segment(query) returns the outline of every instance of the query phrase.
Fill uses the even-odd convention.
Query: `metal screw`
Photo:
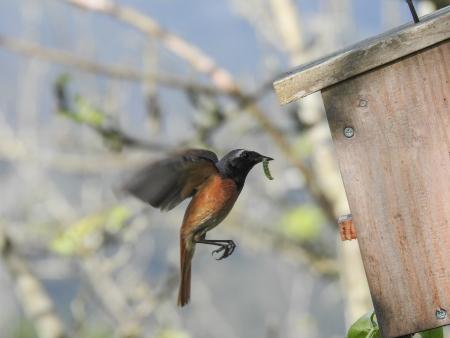
[[[436,318],[440,320],[446,319],[447,317],[447,312],[446,310],[442,308],[438,308],[435,313]]]
[[[344,133],[345,137],[350,138],[352,138],[354,135],[354,129],[351,127],[345,127],[344,129]]]
[[[360,98],[358,102],[358,106],[361,107],[367,107],[368,105],[368,100],[361,98]]]

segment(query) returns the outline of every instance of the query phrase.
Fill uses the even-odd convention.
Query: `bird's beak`
[[[261,155],[261,161],[270,161],[275,160],[273,158],[266,156]]]

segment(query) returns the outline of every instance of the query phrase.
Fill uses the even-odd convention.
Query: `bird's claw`
[[[221,245],[218,249],[214,250],[211,254],[213,255],[217,253],[219,253],[223,251],[223,254],[219,257],[215,259],[217,260],[221,260],[228,257],[229,256],[233,253],[236,247],[235,243],[232,241],[230,241],[225,244]]]
[[[228,250],[229,250],[228,255],[228,256],[232,254],[234,251],[236,247],[236,244],[232,241],[230,241],[227,246]]]
[[[225,258],[226,254],[227,254],[226,250],[226,246],[224,246],[226,245],[222,246],[217,249],[212,251],[211,254],[213,257],[215,253],[216,254],[217,254],[223,251],[225,251],[220,257],[216,258],[216,260],[220,260],[224,258]]]

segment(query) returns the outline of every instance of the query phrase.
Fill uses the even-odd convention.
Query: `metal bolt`
[[[345,137],[350,138],[352,138],[354,135],[354,129],[351,127],[345,127],[344,129],[344,133]]]
[[[447,317],[447,312],[446,310],[442,308],[438,308],[435,313],[436,318],[440,320],[446,319]]]

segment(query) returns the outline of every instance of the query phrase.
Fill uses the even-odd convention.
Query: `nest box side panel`
[[[322,94],[343,180],[357,232],[361,252],[377,317],[384,337],[395,337],[444,325],[450,325],[450,39],[440,44],[324,90]]]

